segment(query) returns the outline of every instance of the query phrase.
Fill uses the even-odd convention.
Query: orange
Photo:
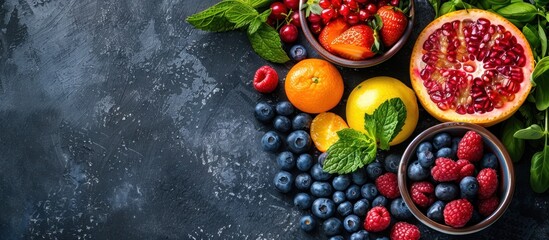
[[[344,87],[343,80],[338,70],[330,63],[324,60],[318,59],[305,59],[294,65],[287,74],[285,82],[285,91],[289,101],[297,108],[302,111],[308,113],[319,113],[328,111],[337,105],[342,98]]]
[[[324,152],[333,144],[338,140],[337,132],[340,130],[348,127],[345,121],[339,116],[333,113],[329,112],[325,112],[317,115],[313,120],[310,127],[310,132],[311,138],[314,143],[316,147],[319,151]]]

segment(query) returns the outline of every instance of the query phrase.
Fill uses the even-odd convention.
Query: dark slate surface
[[[251,79],[256,69],[267,63],[252,52],[244,32],[210,33],[196,30],[184,22],[185,17],[215,4],[217,0],[194,1],[156,0],[85,1],[71,0],[6,0],[0,12],[0,239],[323,239],[302,233],[296,224],[301,212],[292,207],[291,197],[277,193],[270,184],[276,169],[273,155],[260,151],[259,139],[269,127],[256,122],[252,116],[252,108],[259,99],[275,100],[284,96],[282,89],[273,95],[261,96],[252,89]],[[517,165],[517,189],[513,203],[503,218],[490,228],[467,238],[474,239],[549,239],[548,219],[549,203],[547,194],[533,194],[528,185],[528,158]],[[418,1],[418,19],[413,37],[399,54],[384,64],[368,69],[340,69],[346,81],[345,96],[359,82],[371,76],[382,75],[394,76],[409,84],[408,63],[413,40],[433,15],[425,1]],[[424,239],[455,239],[422,227]],[[423,112],[418,131],[436,123]],[[283,77],[293,63],[273,65]],[[334,110],[341,114],[345,101]]]

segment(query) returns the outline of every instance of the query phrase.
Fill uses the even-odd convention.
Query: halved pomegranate
[[[412,86],[424,108],[433,116],[441,121],[471,122],[485,126],[490,126],[508,118],[519,108],[526,99],[531,88],[530,77],[534,67],[534,58],[530,47],[524,35],[511,23],[497,14],[482,10],[474,9],[470,9],[448,13],[434,20],[420,34],[414,46],[411,58],[410,71]]]

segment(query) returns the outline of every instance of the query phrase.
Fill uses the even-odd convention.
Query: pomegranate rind
[[[411,84],[421,104],[430,115],[443,122],[465,122],[474,123],[486,127],[491,126],[505,120],[514,114],[525,101],[530,91],[532,86],[529,80],[534,68],[534,57],[530,45],[521,31],[510,22],[501,16],[494,13],[478,9],[469,9],[452,12],[444,15],[431,22],[419,35],[413,49],[410,62],[410,70]],[[481,113],[476,112],[471,114],[459,114],[453,109],[442,110],[431,100],[427,89],[423,84],[423,80],[420,75],[421,70],[427,65],[422,61],[422,57],[426,51],[423,48],[423,44],[434,31],[442,27],[444,23],[451,22],[458,20],[471,19],[475,21],[480,18],[488,19],[492,24],[504,26],[506,30],[512,33],[517,38],[517,43],[523,46],[526,61],[523,68],[523,80],[520,84],[520,88],[512,101],[506,101],[502,107],[493,110],[489,112]]]

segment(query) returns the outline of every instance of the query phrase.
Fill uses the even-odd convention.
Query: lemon
[[[409,137],[413,133],[418,121],[419,112],[416,97],[414,91],[399,80],[391,77],[380,76],[365,80],[354,88],[348,99],[346,107],[346,117],[349,127],[362,132],[366,133],[365,127],[365,113],[373,114],[374,110],[386,100],[394,98],[400,98],[403,102],[407,112],[406,119],[401,131],[398,134],[390,143],[391,146],[401,143]]]

